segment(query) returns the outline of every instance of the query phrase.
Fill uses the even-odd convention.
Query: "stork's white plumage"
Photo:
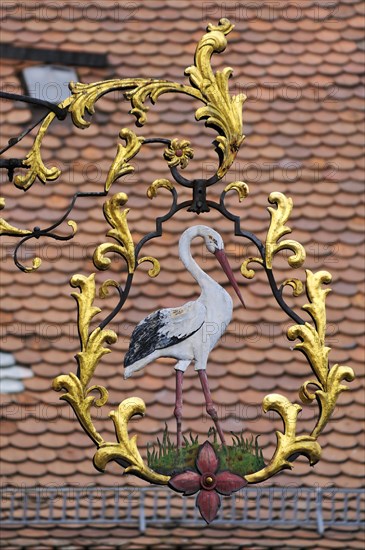
[[[218,417],[211,398],[205,371],[209,354],[225,331],[232,317],[232,300],[229,294],[214,280],[202,270],[192,257],[190,249],[191,241],[197,237],[203,238],[207,249],[217,257],[242,303],[245,305],[224,252],[224,245],[221,237],[215,230],[203,225],[189,227],[182,235],[179,244],[179,255],[184,265],[201,287],[201,294],[198,299],[177,308],[168,308],[159,310],[149,315],[138,324],[132,334],[129,349],[124,359],[125,379],[162,356],[176,358],[176,400],[175,415],[177,419],[177,443],[180,448],[181,442],[182,380],[184,373],[193,360],[200,377],[206,401],[207,411],[213,419],[223,443],[225,443],[223,433],[219,426]]]

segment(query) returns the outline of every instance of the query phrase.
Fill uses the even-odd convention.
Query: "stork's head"
[[[209,252],[215,255],[223,269],[236,293],[245,308],[245,304],[239,289],[231,268],[229,264],[228,259],[224,251],[224,243],[222,238],[219,233],[212,229],[206,226],[199,226],[199,235],[203,237],[205,242],[206,247]]]
[[[219,233],[218,233],[210,228],[206,227],[206,231],[204,231],[204,235],[203,235],[205,242],[206,247],[209,252],[215,255],[217,251],[223,251],[224,249],[224,243],[222,238]]]

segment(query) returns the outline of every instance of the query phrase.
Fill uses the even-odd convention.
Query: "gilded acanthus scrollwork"
[[[116,240],[118,244],[112,243],[104,243],[99,245],[94,252],[93,260],[96,267],[101,270],[108,269],[111,263],[111,259],[104,255],[111,252],[119,254],[125,259],[127,264],[129,273],[133,273],[135,269],[135,252],[133,240],[128,225],[127,220],[128,208],[120,212],[120,207],[127,203],[128,197],[125,193],[121,192],[116,194],[106,201],[103,208],[105,218],[112,227],[106,234]]]
[[[269,203],[277,205],[278,208],[268,207],[271,217],[271,221],[266,239],[264,253],[263,257],[251,257],[244,260],[241,267],[241,272],[243,276],[249,279],[253,278],[255,274],[254,270],[248,267],[251,262],[255,262],[265,266],[268,271],[272,269],[274,256],[280,251],[290,249],[294,254],[288,257],[288,264],[293,268],[298,268],[302,266],[306,257],[305,249],[301,244],[294,240],[290,239],[280,240],[284,235],[291,232],[291,228],[286,225],[292,211],[293,205],[292,199],[279,192],[274,192],[269,195]],[[297,296],[302,288],[298,279],[288,279],[282,284],[292,286]]]
[[[104,471],[107,463],[113,460],[117,460],[126,465],[125,469],[125,473],[132,473],[152,483],[163,485],[168,483],[170,476],[160,474],[154,471],[147,466],[141,456],[137,446],[137,436],[129,437],[128,430],[128,423],[133,416],[138,415],[144,416],[146,407],[142,399],[135,397],[125,399],[120,404],[117,411],[111,411],[109,414],[113,421],[117,438],[117,443],[113,443],[105,442],[100,445],[94,457],[94,464],[98,470]]]
[[[310,380],[304,383],[300,390],[300,397],[304,404],[310,403],[316,398],[319,406],[320,414],[315,427],[311,433],[312,437],[318,437],[333,413],[339,394],[349,388],[340,383],[344,380],[351,382],[354,378],[354,371],[349,367],[336,364],[330,369],[328,362],[328,356],[331,349],[325,345],[326,316],[325,299],[331,289],[322,289],[322,284],[328,284],[331,280],[331,275],[325,271],[314,273],[307,269],[306,273],[307,279],[306,285],[309,303],[302,307],[308,312],[313,320],[313,324],[295,325],[288,330],[288,336],[289,340],[301,339],[300,343],[296,344],[295,348],[301,351],[306,356],[316,378],[315,380]],[[318,389],[312,393],[309,388],[310,384]]]
[[[229,95],[228,80],[232,73],[232,69],[228,67],[214,74],[209,60],[214,52],[223,52],[227,44],[226,35],[231,32],[233,26],[228,19],[221,19],[219,26],[209,25],[208,30],[199,43],[195,55],[195,65],[187,68],[185,73],[189,75],[190,81],[201,93],[206,106],[198,109],[196,113],[197,121],[206,117],[208,126],[220,128],[221,132],[217,138],[218,146],[223,156],[223,160],[218,170],[217,174],[220,178],[224,176],[232,164],[245,137],[242,131],[242,107],[246,97],[243,93],[233,96]]]
[[[302,341],[296,344],[295,349],[299,350],[306,356],[316,378],[306,381],[299,390],[299,395],[303,403],[308,404],[316,398],[320,409],[315,427],[310,434],[296,436],[297,422],[297,415],[303,408],[298,404],[292,403],[284,396],[277,394],[268,394],[263,401],[263,412],[276,411],[284,421],[284,433],[276,432],[277,444],[275,452],[268,465],[256,473],[245,476],[248,482],[255,483],[265,480],[281,470],[294,467],[290,458],[301,454],[307,456],[311,465],[315,464],[319,459],[322,452],[317,439],[333,413],[339,394],[349,388],[340,382],[344,380],[351,382],[354,378],[354,373],[351,367],[335,365],[330,369],[328,362],[328,357],[330,350],[325,343],[326,318],[325,299],[330,290],[321,288],[323,284],[328,284],[331,280],[330,274],[324,270],[317,273],[306,270],[306,289],[309,302],[301,308],[308,312],[314,323],[297,324],[290,327],[287,334],[290,340],[300,339]],[[309,389],[310,384],[318,389],[312,394]]]
[[[250,483],[255,483],[263,481],[271,477],[283,469],[293,469],[293,464],[289,458],[299,454],[307,456],[312,466],[319,460],[321,453],[321,448],[315,437],[308,435],[297,436],[296,434],[298,413],[303,409],[300,405],[291,403],[287,398],[279,394],[269,394],[264,398],[262,406],[265,413],[269,411],[274,411],[278,413],[282,419],[284,424],[284,432],[276,431],[277,444],[274,455],[267,466],[257,472],[245,476],[246,481]]]
[[[301,339],[294,349],[303,351],[316,378],[306,381],[299,390],[299,397],[305,405],[316,399],[319,406],[319,415],[315,426],[310,434],[297,436],[297,417],[302,408],[299,404],[292,403],[284,396],[277,394],[269,394],[264,398],[262,406],[264,412],[273,411],[277,412],[284,422],[284,432],[276,432],[277,442],[276,449],[268,465],[256,473],[245,476],[248,483],[256,483],[267,479],[282,469],[294,467],[290,458],[301,454],[307,456],[312,465],[320,459],[321,450],[317,438],[332,415],[339,394],[348,388],[340,382],[344,380],[351,382],[355,375],[350,367],[336,365],[329,369],[328,360],[330,348],[325,345],[326,316],[325,299],[330,290],[321,288],[323,284],[328,284],[331,280],[331,275],[323,270],[315,274],[306,269],[306,280],[305,285],[299,278],[287,278],[276,292],[281,293],[282,288],[287,285],[292,287],[294,296],[302,295],[305,287],[309,302],[301,308],[308,312],[313,322],[293,325],[289,329],[287,335],[290,340]],[[249,263],[257,263],[263,266],[269,275],[272,271],[274,257],[279,251],[289,250],[293,253],[287,260],[290,267],[295,269],[302,266],[306,257],[305,248],[298,242],[291,239],[281,240],[283,236],[291,232],[291,228],[286,225],[292,211],[293,205],[292,199],[279,192],[272,192],[267,200],[277,208],[268,207],[271,220],[264,247],[261,248],[261,257],[250,257],[245,259],[240,267],[243,276],[251,280],[256,272],[249,267]],[[317,388],[313,394],[310,390],[310,385]]]
[[[80,293],[71,293],[77,302],[78,312],[78,329],[81,347],[81,351],[76,356],[78,364],[78,374],[60,375],[53,381],[53,388],[57,391],[64,389],[68,391],[60,398],[69,402],[83,428],[95,444],[99,445],[104,440],[96,430],[91,417],[91,409],[92,405],[100,407],[106,403],[109,395],[105,387],[95,386],[87,387],[102,356],[111,351],[104,347],[104,343],[111,344],[117,341],[117,334],[111,330],[102,330],[98,327],[90,332],[90,324],[93,319],[102,310],[93,305],[96,293],[95,282],[95,273],[87,277],[77,274],[72,277],[70,282],[72,286],[80,289]],[[94,391],[98,392],[99,397],[90,394]]]
[[[94,465],[102,471],[110,460],[118,460],[126,469],[153,483],[167,484],[170,476],[164,476],[150,469],[144,462],[138,450],[136,436],[129,438],[128,431],[128,423],[135,414],[143,415],[145,411],[145,405],[141,399],[137,397],[128,398],[119,405],[117,412],[112,411],[109,415],[113,420],[118,440],[117,444],[105,441],[96,429],[91,414],[91,406],[102,407],[107,403],[108,393],[105,387],[97,385],[88,386],[94,374],[96,368],[103,355],[110,353],[110,349],[103,346],[107,344],[111,345],[116,342],[117,336],[114,331],[98,327],[90,332],[90,323],[101,310],[94,305],[96,293],[95,274],[91,274],[88,278],[82,275],[74,275],[71,279],[71,285],[80,289],[79,293],[73,292],[72,296],[76,299],[78,308],[78,327],[81,346],[81,350],[76,356],[78,364],[78,373],[58,376],[53,382],[53,387],[56,391],[67,390],[61,397],[71,405],[82,427],[98,448],[94,458]],[[97,392],[97,396],[91,394]]]
[[[157,195],[157,191],[159,188],[163,188],[167,189],[171,192],[174,187],[173,183],[170,182],[170,180],[164,178],[161,178],[154,180],[147,190],[147,194],[148,198],[152,199],[156,197]]]
[[[248,185],[244,182],[240,181],[236,181],[229,184],[225,187],[224,192],[226,193],[231,190],[235,190],[237,193],[239,198],[239,202],[246,198],[249,193],[249,189]]]
[[[4,234],[18,236],[26,235],[31,234],[31,230],[21,229],[16,227],[8,223],[4,218],[0,218],[0,235]],[[4,209],[5,207],[5,199],[2,197],[0,197],[0,210]]]
[[[109,224],[112,228],[107,232],[107,236],[112,237],[118,243],[102,243],[94,250],[93,260],[96,267],[100,270],[105,270],[109,268],[112,260],[105,255],[108,253],[117,253],[125,259],[130,274],[134,273],[136,266],[146,261],[151,262],[153,265],[149,272],[149,277],[156,277],[160,271],[160,266],[158,260],[150,256],[143,257],[137,260],[135,254],[135,247],[131,233],[127,221],[128,207],[121,212],[120,207],[125,205],[128,201],[128,197],[125,193],[121,192],[116,194],[106,201],[103,208],[104,215]],[[110,283],[115,285],[112,280]]]
[[[72,95],[59,104],[60,108],[67,109],[75,126],[84,130],[90,123],[85,114],[92,116],[95,112],[95,104],[104,95],[113,91],[119,90],[130,100],[132,108],[130,113],[135,116],[137,125],[141,126],[146,124],[148,107],[145,103],[149,97],[153,105],[163,93],[183,93],[206,104],[196,111],[196,120],[206,119],[206,125],[218,131],[217,143],[221,158],[217,173],[218,177],[222,178],[233,163],[244,137],[242,130],[242,105],[246,98],[245,94],[230,95],[228,84],[232,69],[228,68],[214,73],[211,67],[211,58],[214,53],[219,53],[225,50],[227,43],[226,35],[233,29],[233,25],[226,19],[221,19],[218,26],[208,25],[208,31],[199,42],[195,55],[195,64],[186,69],[185,74],[189,76],[191,86],[165,80],[140,78],[114,79],[86,84],[70,82],[70,88]],[[17,187],[27,189],[38,179],[43,183],[57,179],[61,173],[57,167],[46,168],[41,156],[41,144],[49,126],[55,118],[55,113],[51,112],[44,120],[40,127],[32,148],[23,163],[28,170],[25,175],[16,175],[14,182]],[[132,171],[128,161],[137,154],[144,139],[135,135],[131,130],[121,129],[120,137],[126,140],[126,146],[119,145],[115,159],[110,169],[105,186],[106,192],[118,177]],[[172,152],[167,152],[167,160],[173,166],[179,164],[183,169],[194,154],[189,142],[181,141],[179,146],[183,153],[179,161],[175,163],[174,147],[175,143],[173,139],[170,146]]]
[[[164,152],[164,157],[167,161],[168,166],[172,167],[179,166],[183,169],[188,165],[190,159],[194,158],[194,152],[190,145],[190,142],[187,140],[181,140],[174,138],[171,142],[169,146]]]
[[[127,128],[123,128],[119,134],[120,138],[125,139],[126,145],[124,146],[118,143],[117,153],[108,173],[105,185],[105,191],[108,192],[112,184],[121,177],[133,172],[135,168],[127,162],[137,155],[143,143],[144,139],[143,137],[138,137],[134,132]]]

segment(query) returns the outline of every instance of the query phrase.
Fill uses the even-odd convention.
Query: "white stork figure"
[[[217,411],[213,403],[206,373],[207,362],[209,354],[225,331],[232,317],[233,306],[231,297],[220,285],[202,270],[192,257],[190,249],[191,241],[197,237],[203,238],[207,250],[216,256],[243,305],[245,305],[224,251],[224,244],[220,235],[212,229],[202,224],[186,229],[179,240],[179,256],[184,265],[200,286],[201,293],[198,299],[176,308],[165,308],[150,314],[137,325],[132,334],[129,349],[124,360],[125,373],[123,378],[128,378],[134,373],[161,357],[171,357],[176,359],[176,399],[174,413],[177,423],[177,449],[181,448],[182,440],[181,424],[182,416],[182,395],[183,375],[193,360],[201,382],[205,399],[207,412],[214,421],[221,440],[225,446],[225,438],[219,423]]]

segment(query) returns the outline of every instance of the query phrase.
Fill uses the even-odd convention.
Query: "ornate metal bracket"
[[[71,293],[77,303],[81,351],[77,354],[78,374],[59,375],[52,385],[56,391],[66,390],[61,398],[71,405],[81,425],[97,447],[94,462],[96,468],[103,471],[109,461],[115,460],[128,472],[136,475],[151,483],[166,484],[189,495],[198,490],[209,492],[216,480],[218,494],[226,494],[245,484],[264,481],[283,469],[292,468],[297,455],[306,455],[312,465],[320,459],[321,449],[317,440],[333,411],[339,394],[348,388],[341,381],[352,381],[355,375],[350,367],[337,365],[328,366],[329,349],[325,343],[326,312],[325,300],[329,290],[321,287],[331,282],[331,275],[325,271],[314,273],[306,269],[306,282],[291,277],[278,284],[273,271],[275,255],[282,250],[290,250],[292,254],[288,259],[289,268],[295,269],[304,265],[305,248],[295,240],[282,238],[292,230],[287,225],[293,206],[292,199],[274,191],[269,197],[271,221],[265,242],[241,227],[241,219],[226,208],[225,199],[227,192],[235,191],[242,202],[250,191],[246,183],[238,181],[226,185],[217,202],[209,199],[209,187],[220,181],[230,168],[244,139],[242,128],[242,107],[246,98],[243,94],[229,95],[228,80],[233,70],[229,68],[214,73],[210,63],[212,54],[224,52],[227,42],[226,37],[234,26],[226,19],[222,19],[217,26],[211,25],[197,46],[194,64],[185,70],[191,85],[161,80],[135,78],[110,80],[88,84],[70,83],[71,95],[47,115],[42,122],[31,150],[23,161],[7,160],[1,165],[12,170],[21,165],[27,169],[26,175],[15,175],[14,184],[25,191],[38,179],[44,184],[61,176],[58,167],[45,167],[41,154],[42,140],[55,117],[68,113],[77,128],[87,128],[90,124],[85,115],[93,115],[98,98],[115,90],[121,90],[132,106],[130,113],[135,116],[137,126],[145,125],[148,108],[144,103],[148,97],[154,104],[162,94],[173,92],[184,93],[202,102],[203,106],[196,111],[196,120],[204,119],[206,125],[218,131],[217,144],[219,163],[215,174],[209,179],[188,180],[180,172],[195,155],[188,140],[163,138],[145,139],[126,127],[119,132],[121,140],[106,179],[104,190],[99,193],[76,192],[63,217],[48,228],[20,229],[0,219],[0,232],[19,239],[14,256],[16,266],[27,272],[40,268],[41,260],[35,257],[32,268],[23,266],[17,258],[18,249],[29,239],[47,237],[68,241],[78,228],[68,217],[79,197],[105,196],[104,217],[111,228],[106,235],[113,240],[98,245],[92,259],[97,270],[107,270],[112,263],[107,254],[116,253],[124,259],[127,272],[123,283],[108,278],[98,289],[100,298],[104,298],[111,287],[116,288],[119,298],[114,310],[92,331],[89,324],[102,310],[93,304],[97,291],[94,272],[88,276],[77,274],[71,277],[71,286],[80,291]],[[276,431],[277,443],[276,450],[266,465],[247,473],[230,485],[218,470],[217,456],[207,446],[200,448],[196,462],[197,472],[194,478],[194,492],[187,489],[189,475],[177,480],[148,466],[138,450],[136,436],[129,437],[128,424],[133,415],[145,415],[145,405],[139,397],[126,398],[110,416],[114,424],[117,438],[116,442],[105,441],[95,428],[91,414],[92,406],[101,407],[107,403],[108,393],[106,388],[90,384],[99,362],[117,339],[117,334],[106,327],[120,311],[128,297],[136,269],[143,262],[151,262],[149,277],[156,277],[161,269],[157,258],[142,255],[142,249],[147,242],[162,235],[164,223],[181,210],[197,214],[209,212],[212,208],[232,222],[235,236],[250,240],[256,247],[259,255],[242,260],[241,273],[247,279],[253,279],[255,274],[250,264],[257,263],[265,270],[272,292],[279,306],[295,323],[288,331],[288,339],[299,341],[294,348],[305,354],[314,376],[299,388],[299,397],[304,405],[316,400],[318,404],[318,417],[311,433],[297,436],[297,415],[303,406],[290,402],[284,395],[270,394],[263,399],[263,411],[276,411],[285,424],[283,432]],[[124,192],[108,195],[114,182],[134,170],[130,162],[145,144],[155,143],[164,146],[163,155],[170,169],[172,179],[157,179],[147,188],[147,196],[153,200],[162,187],[171,194],[171,205],[169,211],[157,218],[155,230],[135,243],[128,226],[128,197]],[[308,301],[301,309],[310,316],[306,321],[286,303],[282,292],[285,286],[292,286],[294,297],[302,296],[305,287]],[[219,507],[219,497],[214,496],[214,508],[202,504],[202,515],[210,522]],[[178,185],[192,189],[192,198],[179,203]],[[66,221],[74,231],[68,236],[60,236],[53,231]],[[211,499],[204,493],[200,502]]]

